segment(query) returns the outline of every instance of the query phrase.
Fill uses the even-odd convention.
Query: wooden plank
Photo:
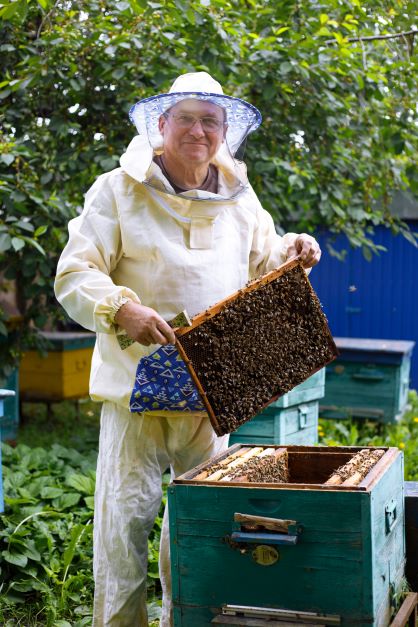
[[[387,448],[385,453],[358,486],[365,487],[370,490],[376,483],[381,477],[384,473],[393,463],[396,458],[400,455],[402,455],[401,451],[396,447]],[[386,450],[383,446],[381,450]]]
[[[411,592],[407,594],[405,599],[396,615],[393,620],[390,624],[390,627],[403,627],[408,624],[412,627],[415,627],[417,615],[418,592]]]
[[[282,519],[278,519],[269,517],[252,515],[239,513],[234,513],[234,521],[246,526],[262,526],[265,530],[276,531],[282,533],[288,533],[288,528],[290,525],[294,525],[298,522],[294,520]]]
[[[325,623],[299,622],[294,622],[257,618],[253,618],[234,616],[219,615],[212,620],[212,624],[220,624],[228,626],[251,627],[305,627],[308,625],[314,625],[317,627],[325,627]]]

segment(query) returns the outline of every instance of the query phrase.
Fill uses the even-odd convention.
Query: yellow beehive
[[[48,343],[47,352],[44,356],[37,351],[29,351],[23,355],[20,367],[20,393],[23,400],[52,400],[56,401],[87,396],[89,392],[89,383],[91,360],[96,334],[84,332],[45,332],[41,334]]]

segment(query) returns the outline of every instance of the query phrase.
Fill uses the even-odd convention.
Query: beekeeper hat
[[[162,138],[159,128],[159,119],[162,114],[182,100],[189,99],[196,99],[210,102],[221,107],[225,110],[227,123],[226,142],[233,156],[248,134],[258,128],[261,123],[262,117],[257,108],[242,99],[224,95],[221,85],[206,72],[184,73],[176,79],[170,88],[169,92],[143,99],[131,107],[129,114],[130,119],[135,125],[139,134],[148,134],[149,142],[154,149],[162,147]]]

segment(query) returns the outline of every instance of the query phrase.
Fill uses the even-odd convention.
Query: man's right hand
[[[173,329],[159,315],[154,309],[131,301],[121,305],[115,316],[115,323],[124,329],[129,337],[143,345],[148,346],[151,344],[162,344],[160,345],[174,344],[176,340]]]

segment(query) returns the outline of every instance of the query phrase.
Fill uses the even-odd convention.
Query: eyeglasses
[[[202,127],[203,131],[210,133],[216,132],[220,130],[222,126],[226,124],[225,122],[213,117],[207,116],[201,117],[195,116],[191,114],[171,114],[165,113],[164,116],[167,120],[170,117],[179,128],[190,129],[199,121]]]

